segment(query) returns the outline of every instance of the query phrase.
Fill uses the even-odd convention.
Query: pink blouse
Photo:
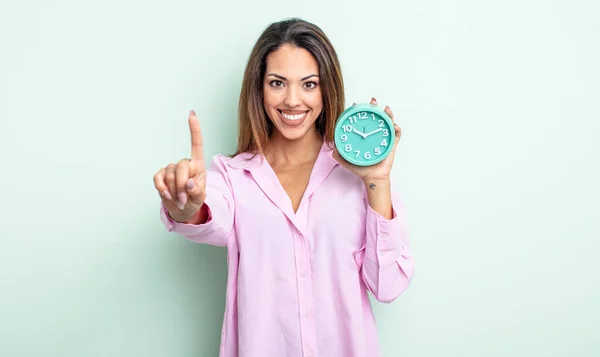
[[[393,219],[387,220],[368,206],[365,186],[362,180],[332,159],[332,150],[324,143],[313,169],[309,183],[296,214],[292,208],[291,202],[273,170],[263,156],[239,155],[233,158],[216,155],[207,173],[207,197],[205,202],[209,210],[209,219],[205,224],[194,225],[175,222],[169,217],[165,207],[161,205],[161,218],[167,229],[195,242],[227,247],[228,275],[225,310],[221,336],[220,357],[377,357],[380,353],[376,326],[367,290],[380,302],[392,302],[406,289],[413,276],[414,266],[406,230],[405,208],[397,196],[393,195]]]

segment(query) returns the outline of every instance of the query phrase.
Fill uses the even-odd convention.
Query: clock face
[[[360,166],[368,166],[373,165],[383,160],[391,151],[393,146],[395,134],[392,121],[386,113],[376,106],[369,104],[360,104],[348,108],[339,118],[335,130],[335,144],[341,156],[351,163]]]

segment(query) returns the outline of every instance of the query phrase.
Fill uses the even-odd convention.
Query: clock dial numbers
[[[365,105],[364,110],[353,111],[344,117],[337,127],[336,140],[340,152],[349,162],[359,165],[371,165],[381,161],[390,152],[390,144],[394,138],[394,132],[390,122],[384,113],[377,108]]]
[[[357,120],[365,120],[369,117],[368,116],[366,112],[360,112],[355,115],[348,117],[348,122],[351,124],[355,124],[359,121]]]
[[[382,152],[380,147],[375,147],[373,150],[373,155],[370,151],[366,151],[363,155],[364,159],[368,159],[372,158],[372,155],[378,156],[381,155]],[[346,152],[352,152],[353,150],[352,145],[350,144],[346,144],[344,148]],[[354,150],[357,158],[360,154],[360,150]]]

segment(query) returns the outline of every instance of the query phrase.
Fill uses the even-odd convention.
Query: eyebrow
[[[269,73],[268,76],[273,76],[279,79],[286,80],[287,80],[286,78],[280,75],[273,73]],[[301,81],[307,80],[308,79],[312,77],[320,77],[316,74],[311,74],[301,79]]]

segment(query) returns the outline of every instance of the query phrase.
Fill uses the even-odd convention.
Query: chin
[[[279,130],[280,135],[287,140],[292,141],[294,141],[302,138],[307,134],[308,130],[296,130],[292,131],[286,130]]]

